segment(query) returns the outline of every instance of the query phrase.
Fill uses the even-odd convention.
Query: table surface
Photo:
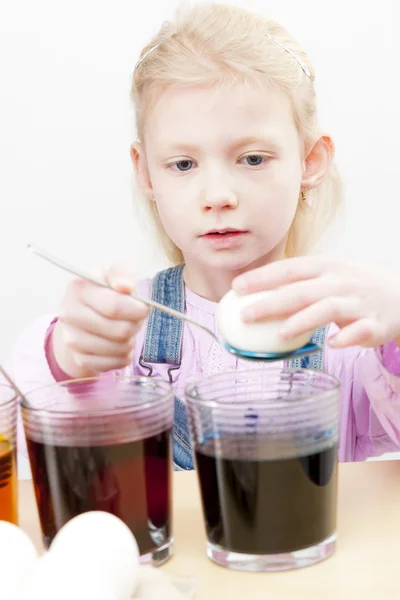
[[[277,573],[246,573],[230,571],[212,563],[205,555],[205,539],[196,474],[192,472],[174,472],[174,556],[162,569],[171,576],[182,577],[194,577],[199,584],[195,600],[232,599],[281,599],[334,600],[354,599],[355,593],[363,593],[362,600],[398,597],[400,584],[399,560],[400,550],[400,461],[341,464],[339,468],[339,492],[338,541],[336,553],[332,557],[317,565],[294,571]],[[43,550],[33,489],[31,481],[20,481],[20,526],[27,531],[39,549]]]

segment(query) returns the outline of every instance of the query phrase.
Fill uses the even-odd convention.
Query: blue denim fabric
[[[288,360],[288,366],[292,368],[297,368],[312,369],[320,371],[324,370],[324,351],[328,326],[324,326],[315,330],[311,338],[311,342],[319,345],[322,349],[322,350],[313,354],[295,359]]]
[[[143,351],[140,360],[140,364],[148,368],[150,376],[152,372],[151,363],[159,363],[172,365],[168,371],[171,381],[171,371],[179,368],[181,363],[183,331],[183,321],[155,309],[151,311],[148,321]],[[185,312],[185,298],[183,276],[183,264],[163,271],[157,274],[153,281],[152,288],[152,299],[178,311]],[[175,395],[174,405],[173,451],[174,469],[179,470],[190,470],[194,468],[191,442],[184,401]]]
[[[183,325],[182,320],[153,309],[149,317],[146,332],[145,341],[142,354],[140,358],[140,364],[148,368],[150,377],[152,373],[151,363],[159,363],[172,365],[168,371],[171,380],[171,371],[180,368],[182,353]],[[183,275],[184,264],[164,270],[157,274],[153,281],[152,288],[152,299],[181,312],[185,312],[185,299]],[[175,470],[190,470],[194,469],[192,447],[184,399],[175,396],[174,403],[173,455]],[[312,355],[288,361],[289,366],[321,370],[323,369],[323,351]],[[315,331],[312,340],[324,347],[327,327],[323,327]]]

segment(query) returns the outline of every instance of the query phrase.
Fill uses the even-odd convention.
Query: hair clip
[[[275,43],[291,55],[296,61],[300,66],[303,71],[306,75],[307,77],[311,78],[311,73],[309,69],[298,57],[295,53],[294,53],[285,45],[272,36],[268,34],[266,34],[268,38],[275,42]]]
[[[148,50],[139,60],[136,64],[134,68],[134,71],[138,70],[137,69],[144,60],[154,51],[159,47],[159,43]]]
[[[292,56],[300,66],[303,71],[307,77],[311,78],[311,73],[308,67],[300,60],[296,54],[291,51],[288,47],[274,37],[269,34],[266,34],[268,38],[278,45]],[[134,67],[135,72],[138,68],[147,57],[159,47],[159,43],[148,50],[139,60]]]

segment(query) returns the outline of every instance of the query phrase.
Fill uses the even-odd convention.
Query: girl
[[[242,316],[249,320],[288,317],[282,336],[290,337],[312,328],[324,351],[292,364],[329,371],[341,380],[340,461],[362,460],[400,447],[400,351],[396,341],[400,339],[400,275],[305,255],[327,226],[341,200],[339,179],[333,163],[334,143],[318,129],[313,67],[302,49],[279,24],[229,5],[198,5],[180,14],[175,22],[165,24],[144,50],[133,74],[132,97],[136,113],[138,140],[132,145],[131,154],[137,182],[154,219],[168,257],[175,266],[135,285],[133,274],[118,266],[103,274],[118,292],[136,291],[183,311],[213,329],[216,304],[232,286],[241,293],[274,288],[272,299],[249,308]],[[128,297],[77,279],[68,286],[59,316],[50,323],[46,318],[34,324],[14,348],[10,368],[23,389],[53,381],[124,369],[135,374],[169,377],[175,386],[174,462],[177,469],[194,468],[182,395],[188,381],[221,371],[249,366],[248,362],[234,358],[198,329],[155,311],[149,315],[147,308]],[[21,366],[21,346],[27,360]]]

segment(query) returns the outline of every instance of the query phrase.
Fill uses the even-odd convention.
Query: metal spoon
[[[157,302],[153,300],[141,297],[132,292],[130,296],[136,300],[172,316],[182,319],[202,329],[229,352],[241,358],[250,360],[275,361],[290,358],[296,358],[314,353],[322,349],[316,344],[312,343],[308,343],[297,350],[284,353],[275,353],[253,352],[239,349],[230,345],[220,338],[211,330],[198,321],[192,319],[185,314]],[[72,274],[102,287],[113,289],[108,283],[95,279],[90,275],[73,266],[70,265],[32,244],[28,244],[28,249],[37,255],[58,267]]]
[[[28,407],[30,405],[17,385],[7,373],[1,365],[0,366],[0,373],[6,380],[13,389],[17,396],[19,396],[21,400],[25,400],[24,401]]]

